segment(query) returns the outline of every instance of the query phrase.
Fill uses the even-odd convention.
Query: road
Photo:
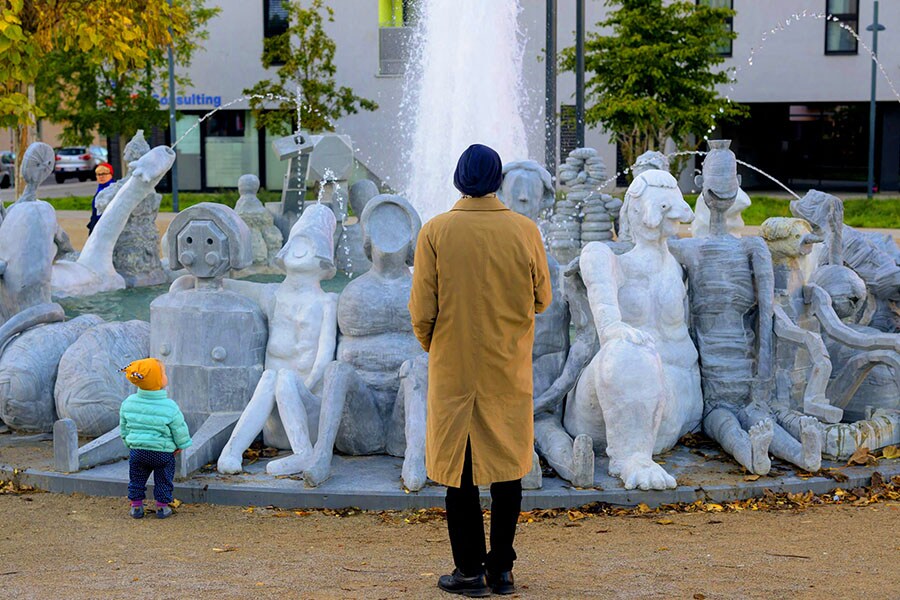
[[[56,183],[55,179],[51,174],[40,187],[38,197],[42,199],[58,198],[76,196],[93,196],[97,188],[97,182],[89,180],[85,182],[81,182],[76,178],[67,179],[64,183],[60,184]],[[15,200],[16,196],[14,189],[11,187],[0,191],[0,201],[7,204]]]

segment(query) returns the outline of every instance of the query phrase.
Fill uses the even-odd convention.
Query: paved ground
[[[0,495],[0,585],[6,598],[72,599],[117,598],[207,598],[217,600],[254,598],[377,599],[382,598],[449,599],[435,587],[437,577],[451,569],[445,520],[436,513],[345,513],[185,504],[167,521],[129,519],[125,500],[49,494]],[[618,598],[685,599],[857,598],[892,600],[900,597],[897,563],[900,502],[885,502],[864,507],[832,506],[774,512],[756,511],[630,516],[597,516],[574,512],[543,519],[536,515],[523,514],[517,538],[519,598],[550,599]]]

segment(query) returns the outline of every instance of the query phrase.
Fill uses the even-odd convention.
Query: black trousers
[[[521,479],[512,481],[492,483],[491,490],[490,553],[486,552],[484,525],[477,486],[473,484],[471,449],[467,443],[466,453],[460,488],[448,487],[446,494],[446,511],[449,536],[455,565],[466,577],[483,573],[485,569],[495,573],[511,570],[516,556],[513,546],[517,521],[520,512],[522,495]]]

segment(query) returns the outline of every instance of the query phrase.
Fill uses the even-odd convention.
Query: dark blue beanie
[[[502,179],[502,163],[499,154],[491,148],[480,144],[473,144],[466,149],[460,157],[454,175],[454,186],[465,195],[476,197],[481,197],[495,192],[500,188]]]

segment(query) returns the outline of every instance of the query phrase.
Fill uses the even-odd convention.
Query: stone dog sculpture
[[[262,430],[265,444],[282,449],[291,449],[296,456],[306,456],[318,436],[320,398],[325,370],[335,356],[337,295],[322,290],[321,281],[335,276],[333,237],[336,221],[333,211],[325,205],[313,204],[306,208],[291,230],[287,243],[278,255],[288,276],[280,284],[266,284],[225,279],[224,288],[253,299],[267,315],[269,332],[265,358],[265,369],[248,404],[242,413],[218,460],[217,468],[220,473],[239,473],[242,469],[242,454]],[[280,474],[294,466],[295,458],[290,456],[267,463],[267,473]]]
[[[580,257],[580,268],[601,348],[580,378],[565,410],[564,425],[568,434],[591,436],[595,450],[607,449],[610,474],[621,478],[626,489],[674,489],[677,481],[651,459],[653,454],[672,447],[683,434],[698,428],[703,410],[696,351],[688,333],[684,309],[686,292],[680,267],[668,250],[666,242],[681,222],[690,222],[692,215],[671,174],[653,169],[637,176],[627,191],[623,212],[636,246],[618,258],[604,243],[588,243]]]
[[[72,296],[86,295],[126,288],[125,279],[114,269],[113,254],[116,243],[134,209],[148,196],[171,167],[175,159],[175,152],[167,146],[157,146],[130,165],[131,176],[118,192],[104,212],[103,216],[88,239],[77,261],[60,260],[53,265],[51,284],[53,294],[57,296]]]

